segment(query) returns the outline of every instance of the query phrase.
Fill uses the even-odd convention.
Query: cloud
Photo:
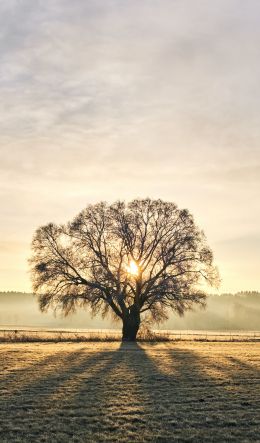
[[[31,2],[9,1],[0,3],[0,52],[1,62],[0,85],[0,175],[2,216],[0,228],[7,241],[25,236],[27,244],[35,225],[51,220],[66,220],[90,201],[144,196],[161,197],[190,208],[213,241],[230,237],[233,228],[237,236],[245,235],[252,230],[257,233],[260,209],[257,197],[260,181],[259,169],[260,159],[259,99],[260,91],[259,23],[260,3],[256,0],[246,4],[241,0],[221,0],[217,2],[182,0],[146,0],[142,1],[98,0],[38,0]]]

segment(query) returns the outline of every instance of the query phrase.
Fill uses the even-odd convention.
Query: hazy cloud
[[[37,225],[52,220],[65,221],[89,202],[105,199],[129,198],[148,195],[176,201],[179,205],[189,207],[215,247],[220,268],[231,269],[223,284],[223,289],[239,289],[242,282],[250,290],[251,274],[234,276],[232,247],[225,251],[225,264],[219,242],[238,237],[250,235],[259,236],[260,134],[259,118],[260,76],[260,4],[258,0],[221,0],[217,2],[184,0],[133,0],[126,2],[119,0],[34,0],[0,1],[0,113],[0,183],[1,213],[0,230],[5,241],[18,241],[22,237],[28,246],[23,249],[28,254],[31,235]],[[9,281],[3,275],[0,284],[4,290]],[[13,266],[18,268],[18,256],[13,252]],[[29,285],[24,262],[24,288]],[[241,255],[240,268],[244,265]]]

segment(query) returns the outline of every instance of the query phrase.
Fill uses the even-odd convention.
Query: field
[[[61,442],[170,442],[174,441],[217,442],[245,442],[260,441],[260,343],[249,343],[187,342],[148,344],[100,343],[0,343],[0,443],[33,442]]]

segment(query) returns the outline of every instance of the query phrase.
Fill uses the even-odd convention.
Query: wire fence
[[[164,333],[168,335],[172,340],[177,340],[177,339],[185,341],[189,340],[194,341],[260,341],[260,331],[164,331]]]
[[[23,342],[38,341],[49,342],[82,341],[121,341],[121,330],[117,329],[58,329],[30,328],[20,327],[18,328],[0,328],[0,342]],[[155,330],[148,330],[140,332],[139,339],[146,341],[183,341],[228,342],[260,342],[260,331],[193,331]]]

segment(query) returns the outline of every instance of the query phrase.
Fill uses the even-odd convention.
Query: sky
[[[31,291],[27,260],[30,256],[30,244],[35,228],[50,222],[61,223],[67,222],[89,203],[105,200],[112,202],[118,199],[129,200],[138,197],[160,198],[177,203],[180,208],[188,208],[206,235],[215,256],[222,280],[220,291],[260,290],[260,126],[259,122],[260,100],[260,0],[141,0],[0,0],[0,290]]]

